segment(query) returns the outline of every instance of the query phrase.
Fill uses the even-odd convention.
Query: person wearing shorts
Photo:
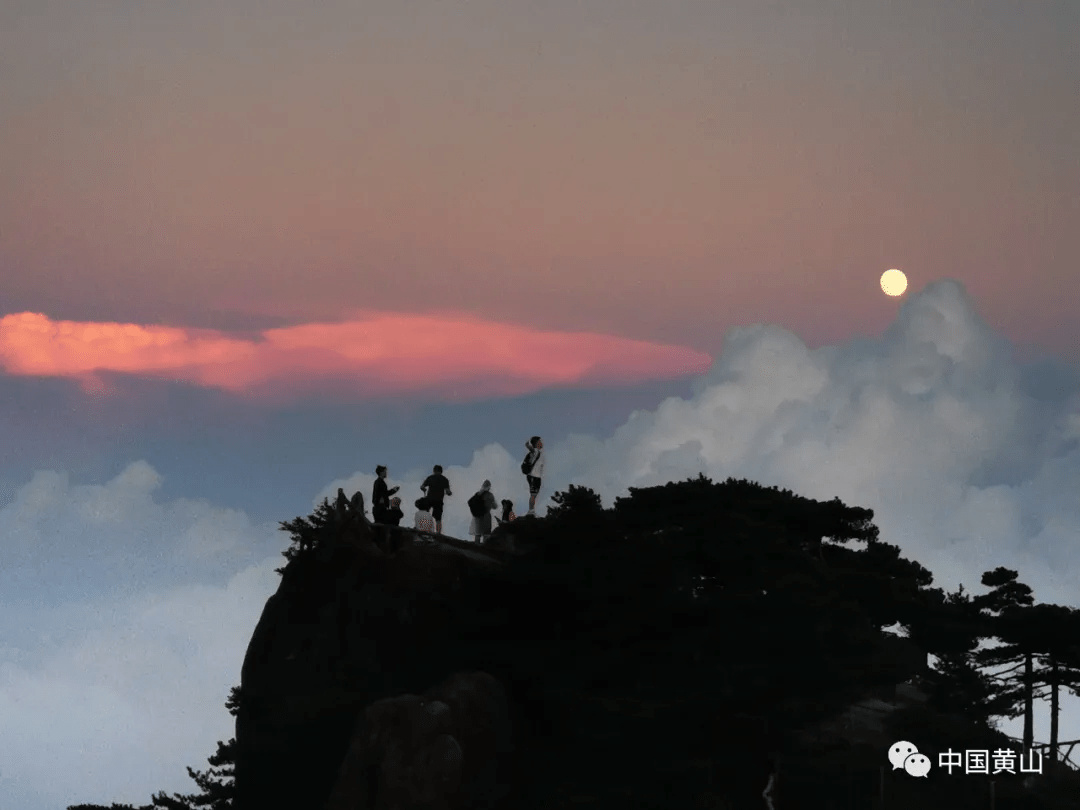
[[[530,500],[530,508],[527,514],[534,515],[535,513],[535,502],[540,490],[542,481],[539,477],[531,475],[526,476],[529,488]]]
[[[526,476],[530,494],[528,515],[535,516],[535,502],[541,487],[545,458],[542,439],[538,436],[533,436],[526,444],[527,449],[535,456],[531,470]]]
[[[435,523],[437,533],[442,533],[443,499],[444,495],[452,496],[448,479],[442,474],[443,468],[439,465],[434,465],[432,474],[425,479],[421,486],[427,500],[431,506],[431,510]]]

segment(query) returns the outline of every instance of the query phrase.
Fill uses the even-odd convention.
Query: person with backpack
[[[400,508],[401,500],[399,497],[395,497],[390,500],[390,507],[386,513],[386,521],[387,525],[400,526],[400,522],[404,516],[402,509]]]
[[[432,532],[436,532],[436,526],[430,510],[432,505],[427,498],[422,497],[415,502],[417,511],[414,517],[414,528],[419,531]]]
[[[434,465],[432,474],[427,477],[422,484],[421,488],[430,504],[436,527],[436,531],[441,534],[442,530],[443,502],[444,496],[452,496],[448,479],[442,474],[443,468],[439,465]]]
[[[491,490],[491,484],[490,480],[485,480],[480,490],[473,495],[467,502],[472,516],[469,532],[474,538],[475,543],[485,541],[492,531],[492,519],[491,510],[497,508],[497,502]]]
[[[541,486],[541,481],[544,468],[545,458],[542,439],[538,436],[534,436],[525,444],[528,452],[521,466],[522,473],[526,475],[530,494],[528,516],[535,516],[535,502]]]
[[[380,464],[376,469],[376,478],[373,486],[372,503],[372,514],[374,523],[386,523],[390,504],[390,496],[398,491],[399,487],[388,488],[386,482],[388,471],[386,466]]]

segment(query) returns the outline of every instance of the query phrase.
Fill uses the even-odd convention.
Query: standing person
[[[502,509],[501,517],[496,517],[495,520],[501,525],[508,523],[517,518],[513,510],[513,502],[508,499],[504,499],[501,501]]]
[[[497,502],[491,490],[491,484],[490,480],[485,480],[480,490],[469,499],[468,504],[472,517],[469,532],[474,538],[475,542],[484,542],[492,531],[492,519],[491,510],[497,508]]]
[[[385,523],[390,504],[390,496],[398,491],[399,487],[388,488],[386,482],[388,471],[386,466],[380,465],[375,468],[377,476],[373,485],[372,506],[373,522],[378,523]]]
[[[542,439],[538,436],[534,436],[525,444],[529,452],[522,464],[522,472],[526,475],[530,494],[528,516],[535,516],[535,502],[541,486],[541,481],[543,474],[545,459]]]
[[[400,526],[400,522],[404,516],[402,509],[400,508],[401,500],[399,497],[395,497],[390,500],[390,507],[386,514],[386,523],[395,526]]]
[[[442,533],[443,500],[444,496],[452,496],[448,479],[442,474],[443,468],[439,465],[434,465],[432,474],[427,477],[422,484],[421,488],[431,505],[437,533]]]
[[[430,512],[431,504],[428,499],[422,497],[415,502],[417,511],[414,517],[414,528],[421,531],[431,532],[435,532],[435,523]]]

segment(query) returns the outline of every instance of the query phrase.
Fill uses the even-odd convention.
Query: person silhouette
[[[501,516],[496,516],[495,519],[498,524],[501,525],[508,523],[517,518],[513,510],[513,502],[508,499],[504,499],[501,501],[502,511]]]
[[[400,526],[400,522],[405,515],[400,507],[401,500],[398,496],[390,499],[390,507],[386,513],[386,523],[395,526]]]
[[[535,516],[535,502],[541,486],[545,460],[545,456],[543,448],[543,442],[540,436],[533,436],[525,445],[529,451],[526,462],[528,469],[526,476],[530,494],[528,516]]]
[[[399,487],[388,488],[386,482],[388,471],[386,466],[380,465],[375,468],[377,476],[373,485],[372,504],[372,514],[374,523],[386,523],[390,504],[390,496],[398,491]]]
[[[448,479],[443,474],[443,468],[439,465],[434,465],[432,474],[427,477],[420,487],[431,505],[432,515],[435,521],[436,531],[441,534],[442,530],[443,502],[444,496],[452,496]]]
[[[414,517],[414,528],[419,531],[436,532],[436,526],[431,513],[431,504],[428,499],[422,497],[415,502],[417,511]]]
[[[474,538],[475,542],[484,542],[492,531],[492,519],[491,510],[497,509],[497,502],[491,490],[491,484],[489,480],[485,480],[481,488],[473,497],[478,499],[480,506],[480,514],[473,514],[470,526],[469,532]],[[470,499],[470,510],[472,507],[473,499]]]

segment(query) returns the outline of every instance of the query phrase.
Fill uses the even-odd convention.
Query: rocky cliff
[[[281,585],[267,603],[249,645],[242,669],[237,729],[236,810],[316,810],[329,804],[336,810],[367,808],[378,795],[387,807],[404,807],[421,800],[433,807],[496,807],[502,776],[497,750],[511,751],[509,709],[500,684],[490,675],[441,673],[417,670],[412,655],[435,639],[448,621],[444,606],[460,590],[469,569],[500,564],[504,551],[402,528],[377,526],[366,521],[359,493],[349,502],[339,489],[337,504],[316,542],[284,569]]]
[[[322,505],[313,516],[282,525],[294,533],[280,589],[267,603],[247,651],[239,694],[235,785],[237,810],[395,810],[408,808],[514,810],[584,807],[762,807],[762,792],[770,783],[779,808],[818,810],[843,793],[856,758],[877,775],[895,687],[925,671],[927,653],[879,629],[919,598],[919,572],[874,537],[866,511],[825,504],[841,517],[807,535],[805,528],[822,505],[774,492],[700,480],[632,493],[608,511],[582,497],[559,516],[514,521],[512,542],[501,529],[490,547],[367,522],[360,497]],[[806,546],[816,531],[835,540],[824,550]],[[834,538],[865,539],[866,551],[846,550]],[[966,806],[959,794],[940,806]]]
[[[511,794],[514,781],[515,742],[508,696],[501,683],[485,672],[457,673],[421,697],[409,694],[378,700],[364,711],[343,761],[326,810],[352,810],[379,805],[388,808],[495,808]]]

